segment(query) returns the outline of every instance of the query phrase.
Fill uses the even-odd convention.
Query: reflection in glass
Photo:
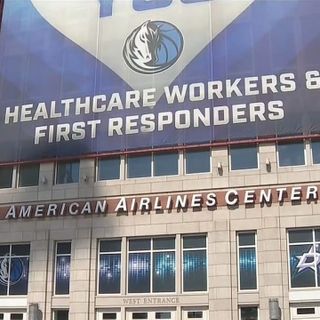
[[[153,292],[175,292],[175,252],[157,252],[153,254]]]
[[[70,267],[71,257],[69,256],[57,256],[56,261],[56,271],[55,294],[69,294],[70,273]]]
[[[258,147],[255,146],[251,147],[232,147],[230,148],[231,170],[251,169],[255,169],[258,168],[257,148]]]
[[[150,292],[150,270],[151,268],[150,253],[130,253],[129,256],[128,280],[128,293],[146,293]]]
[[[239,261],[240,283],[240,289],[243,290],[252,290],[257,288],[256,267],[256,252],[255,248],[239,248]]]
[[[315,278],[315,261],[314,250],[313,245],[306,244],[304,245],[290,245],[290,263],[291,285],[292,288],[307,287],[316,287]]]
[[[101,254],[100,257],[99,283],[99,294],[105,294],[120,293],[120,289],[121,267],[121,254],[111,254],[105,255]]]
[[[189,251],[184,251],[183,256],[183,291],[187,292],[188,291],[207,291],[207,267],[206,250],[191,250]]]
[[[303,142],[300,142],[296,143],[278,144],[278,148],[279,166],[293,166],[304,165],[305,163],[304,147],[304,143]]]

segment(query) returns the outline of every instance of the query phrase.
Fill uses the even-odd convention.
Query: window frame
[[[66,185],[79,184],[80,182],[80,159],[75,159],[77,160],[59,160],[55,162],[55,166],[54,175],[55,176],[54,183],[56,185]],[[79,166],[78,181],[76,182],[58,182],[58,170],[59,164],[65,163],[74,163],[77,162]]]
[[[12,169],[11,186],[9,187],[5,187],[1,188],[0,186],[0,193],[1,191],[1,190],[8,191],[6,190],[14,189],[16,186],[17,185],[16,182],[18,182],[17,179],[17,166],[15,165],[4,165],[0,167],[11,167]]]
[[[290,245],[303,245],[310,244],[314,245],[318,243],[320,244],[320,240],[316,242],[315,235],[315,231],[318,230],[320,231],[320,227],[305,227],[299,228],[291,228],[286,230],[287,236],[287,262],[288,266],[289,286],[289,290],[297,291],[314,290],[320,290],[320,279],[319,281],[319,285],[317,285],[318,281],[317,276],[318,278],[318,272],[316,267],[315,276],[315,286],[313,287],[307,287],[309,286],[301,287],[292,287],[291,271],[290,258]],[[312,231],[312,238],[313,236],[312,242],[308,241],[309,242],[296,242],[290,243],[289,237],[289,233],[293,231],[301,231],[303,230],[308,230]]]
[[[279,145],[294,144],[300,143],[302,141],[291,142],[283,143],[279,142],[279,141],[275,143],[276,147],[277,167],[278,166],[279,169],[285,168],[289,168],[293,167],[294,168],[305,167],[308,165],[307,160],[307,151],[306,140],[303,140],[302,142],[304,150],[303,155],[304,153],[304,164],[294,165],[289,165],[281,166],[280,164],[279,149]]]
[[[183,172],[184,176],[201,175],[208,175],[212,174],[213,170],[213,149],[211,148],[200,148],[192,150],[184,149],[183,154]],[[203,151],[209,151],[209,163],[210,167],[209,171],[203,172],[197,172],[187,173],[187,153],[190,152],[190,153],[195,152],[200,152]]]
[[[240,305],[238,306],[238,310],[239,320],[243,320],[241,318],[241,309],[246,308],[257,308],[257,320],[261,319],[260,318],[260,310],[259,305],[252,304],[252,305],[250,304],[248,305]]]
[[[158,236],[140,237],[127,237],[126,242],[127,249],[126,252],[126,289],[125,291],[127,295],[172,295],[177,294],[178,290],[178,274],[177,269],[180,267],[177,265],[178,261],[177,257],[178,252],[177,243],[177,235],[172,235],[168,235],[162,236],[156,237]],[[175,262],[175,279],[174,283],[175,287],[175,291],[161,292],[154,292],[153,289],[153,253],[162,252],[169,252],[167,251],[174,252]],[[140,253],[150,253],[150,292],[129,292],[129,257],[130,253]],[[174,238],[174,245],[175,245],[174,249],[153,249],[153,240],[164,239],[166,238]],[[129,251],[129,244],[130,240],[150,240],[150,249],[146,250],[139,250]]]
[[[254,148],[250,145],[236,146],[229,145],[227,149],[228,149],[228,153],[229,171],[230,173],[248,171],[256,171],[261,169],[260,166],[260,148],[259,144],[257,144],[253,147],[255,147],[257,151],[256,153],[257,157],[257,167],[255,168],[234,169],[232,167],[231,150],[233,146],[234,149],[249,148],[251,147]]]
[[[117,296],[122,295],[122,289],[123,277],[127,277],[127,274],[123,275],[123,263],[125,263],[124,259],[123,258],[123,252],[122,248],[123,242],[122,238],[111,238],[107,239],[101,238],[103,239],[98,239],[98,248],[97,269],[97,285],[96,294],[99,296]],[[101,293],[99,292],[100,282],[100,256],[103,255],[115,254],[119,254],[120,252],[120,288],[119,293]],[[105,252],[101,252],[100,249],[100,243],[104,241],[120,241],[120,251]],[[104,311],[105,313],[110,312],[108,311]],[[111,312],[113,313],[113,311],[110,311]]]
[[[53,296],[60,297],[69,297],[70,295],[71,275],[72,254],[72,241],[70,240],[58,240],[60,241],[55,241],[54,248],[55,248],[54,257],[54,269],[53,276],[54,274],[53,283]],[[56,291],[56,285],[57,265],[57,258],[61,256],[69,256],[70,258],[70,267],[69,282],[69,292],[66,294],[57,294]],[[58,244],[60,244],[61,243],[70,243],[71,248],[70,249],[70,253],[68,254],[58,254],[57,252],[58,248]]]
[[[207,234],[200,233],[198,234],[182,234],[181,237],[180,253],[181,257],[180,258],[181,288],[181,293],[184,294],[190,294],[188,295],[196,294],[200,293],[205,294],[209,292],[209,273],[208,275],[209,267],[208,236]],[[183,267],[184,263],[184,259],[183,255],[185,251],[194,251],[201,250],[205,249],[202,247],[192,248],[188,248],[184,249],[183,244],[184,238],[191,237],[195,237],[198,236],[202,236],[206,238],[206,248],[205,246],[206,254],[206,290],[200,291],[185,291],[184,288],[184,271]]]
[[[169,177],[176,177],[180,175],[180,165],[181,167],[180,160],[180,153],[177,151],[163,151],[161,152],[156,152],[144,153],[135,155],[131,155],[131,157],[148,156],[151,156],[150,166],[151,168],[150,174],[149,176],[139,177],[129,177],[128,172],[129,174],[128,167],[128,160],[130,157],[128,154],[125,158],[125,180],[129,181],[134,179],[141,180],[139,179],[143,179],[160,178],[158,179]],[[176,174],[164,175],[155,175],[155,155],[159,155],[160,154],[177,154],[177,172]]]
[[[111,156],[97,157],[95,160],[95,176],[94,174],[95,179],[94,181],[99,183],[112,182],[118,182],[122,180],[123,180],[122,174],[123,162],[123,157],[120,155],[118,156],[114,155],[116,156]],[[119,158],[119,178],[113,179],[99,179],[100,171],[100,161],[102,160],[115,159],[116,159]]]
[[[257,230],[242,230],[244,231],[239,231],[238,230],[236,240],[237,238],[237,276],[238,292],[244,293],[251,292],[258,292],[259,290],[259,268],[258,251],[257,234]],[[256,288],[254,289],[241,289],[240,272],[240,248],[255,248],[256,262]],[[240,246],[239,236],[242,234],[254,234],[255,236],[255,244],[253,245],[248,245]]]
[[[53,320],[57,320],[56,317],[56,312],[61,311],[68,311],[68,320],[69,320],[70,316],[70,312],[69,308],[53,308],[52,311],[52,318]]]
[[[313,146],[311,145],[314,143],[319,143],[320,145],[320,140],[312,140],[312,138],[309,142],[309,146],[311,153],[310,151],[311,157],[311,164],[316,166],[320,166],[320,161],[319,163],[315,163],[314,160]]]
[[[12,257],[21,258],[29,258],[28,267],[28,275],[27,288],[27,292],[26,294],[18,295],[10,295],[10,281],[8,281],[6,293],[5,295],[0,295],[0,300],[1,298],[5,298],[5,299],[10,297],[13,299],[21,297],[27,297],[29,293],[29,281],[30,269],[31,249],[31,243],[29,242],[18,242],[16,243],[1,243],[0,246],[9,246],[9,259],[10,257],[9,266],[9,273],[11,270],[11,263]],[[16,245],[29,245],[29,255],[24,255],[12,256],[12,247]]]
[[[16,179],[17,183],[16,184],[18,188],[20,188],[39,187],[40,173],[40,163],[23,163],[21,164],[20,164],[16,170],[17,170],[17,174]],[[26,166],[28,165],[37,165],[38,167],[38,179],[37,184],[31,185],[20,185],[21,177],[21,167]]]

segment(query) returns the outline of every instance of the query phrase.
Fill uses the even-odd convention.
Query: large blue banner
[[[0,161],[5,162],[85,155],[129,150],[233,140],[316,133],[320,133],[320,8],[318,0],[92,0],[5,0],[0,37]]]

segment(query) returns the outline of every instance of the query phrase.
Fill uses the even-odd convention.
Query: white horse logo
[[[162,21],[154,21],[148,20],[134,30],[133,31],[126,40],[123,50],[123,56],[128,66],[136,72],[147,74],[156,73],[166,70],[175,63],[180,56],[183,48],[183,38],[181,33],[173,24]]]

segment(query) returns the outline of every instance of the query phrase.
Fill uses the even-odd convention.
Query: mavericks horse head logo
[[[157,73],[166,70],[176,62],[180,56],[183,48],[183,38],[181,33],[175,26],[170,23],[162,21],[149,21],[151,20],[145,22],[134,30],[133,31],[126,40],[123,50],[123,56],[128,66],[136,72],[147,74]]]

